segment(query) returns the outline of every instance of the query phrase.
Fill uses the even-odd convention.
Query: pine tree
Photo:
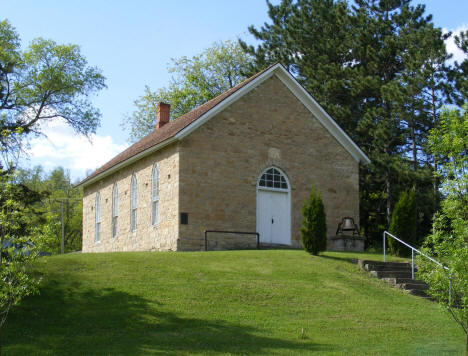
[[[312,188],[308,203],[305,201],[302,209],[303,219],[302,226],[300,230],[303,247],[308,252],[314,255],[318,255],[319,252],[326,250],[327,242],[326,231],[327,233],[325,210],[320,194],[316,192],[314,188]]]
[[[416,211],[414,190],[402,192],[398,201],[393,211],[389,232],[414,247],[417,243],[416,234]],[[407,255],[411,251],[402,244],[392,238],[388,238],[388,246],[391,252],[396,255]]]
[[[453,69],[452,76],[456,82],[457,96],[457,100],[456,104],[460,107],[468,101],[468,30],[467,30],[455,36],[455,43],[459,49],[465,53],[465,59],[461,63],[455,62],[455,65]]]
[[[431,177],[436,165],[426,147],[427,132],[437,124],[440,109],[443,104],[452,101],[450,76],[455,76],[445,64],[447,58],[442,31],[434,27],[431,16],[427,16],[423,5],[411,6],[411,0],[354,0],[350,6],[346,1],[318,0],[283,0],[277,5],[268,4],[271,23],[266,23],[259,29],[250,26],[249,31],[261,43],[255,47],[240,41],[244,50],[255,57],[254,71],[262,69],[268,64],[278,61],[284,64],[305,88],[365,152],[373,162],[369,165],[361,167],[360,178],[361,225],[370,240],[380,241],[381,232],[389,226],[394,204],[401,192],[412,186],[418,187],[416,193],[421,204],[422,220],[429,221],[436,206],[439,183]]]
[[[250,25],[249,32],[261,43],[256,47],[247,44],[241,40],[240,44],[244,50],[255,58],[255,63],[251,66],[249,74],[253,74],[263,69],[268,65],[277,62],[282,63],[290,71],[321,106],[349,132],[354,132],[356,124],[351,98],[349,83],[352,59],[350,49],[352,45],[351,26],[349,9],[345,1],[321,0],[284,0],[278,5],[272,5],[268,0],[268,13],[272,23],[265,23],[259,30]]]

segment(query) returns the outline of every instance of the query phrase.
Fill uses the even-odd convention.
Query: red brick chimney
[[[164,102],[159,102],[158,104],[157,117],[157,121],[154,129],[158,129],[169,122],[170,114],[170,104],[162,103]]]

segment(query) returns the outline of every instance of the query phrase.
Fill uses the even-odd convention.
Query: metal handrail
[[[386,262],[386,235],[387,235],[398,241],[406,246],[411,249],[412,255],[411,267],[412,279],[414,279],[414,253],[415,251],[428,259],[439,266],[443,267],[445,270],[450,271],[448,267],[439,262],[417,249],[405,242],[393,235],[387,231],[383,231],[383,261]],[[449,299],[451,303],[452,294],[451,291],[451,275],[449,272]]]

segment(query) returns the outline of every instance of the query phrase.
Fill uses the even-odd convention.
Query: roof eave
[[[178,140],[173,136],[160,143],[153,146],[125,160],[115,165],[104,171],[92,178],[88,180],[84,180],[77,184],[75,187],[83,186],[83,188],[92,184],[100,180],[122,168],[123,168],[144,157],[151,154]]]

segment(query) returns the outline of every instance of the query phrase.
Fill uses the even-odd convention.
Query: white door
[[[289,186],[284,175],[277,168],[270,168],[260,177],[257,192],[257,230],[260,234],[260,242],[267,243],[291,245],[291,226],[290,197]],[[277,181],[281,182],[278,185]]]

